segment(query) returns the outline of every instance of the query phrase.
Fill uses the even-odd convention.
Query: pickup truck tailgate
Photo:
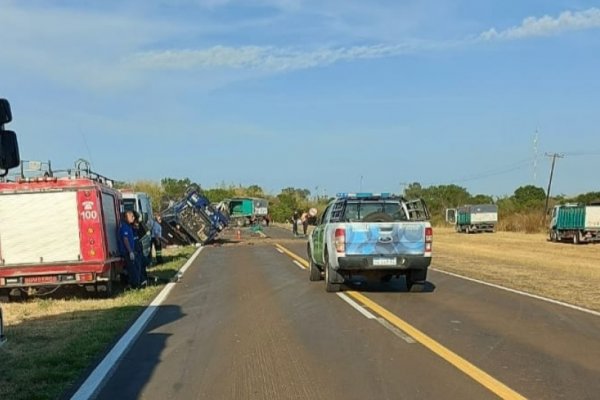
[[[429,225],[424,222],[396,222],[392,223],[351,223],[345,225],[345,251],[346,255],[422,255],[425,253],[425,228]]]

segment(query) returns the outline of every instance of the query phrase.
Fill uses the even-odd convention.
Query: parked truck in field
[[[339,291],[343,283],[355,275],[372,276],[388,282],[392,277],[404,276],[409,290],[415,287],[422,287],[427,279],[427,273],[432,257],[432,228],[429,220],[430,216],[424,201],[419,199],[410,201],[400,197],[387,194],[357,193],[355,194],[339,194],[329,204],[320,218],[308,241],[307,250],[310,269],[309,280],[314,281],[325,280],[325,289],[329,292]]]
[[[249,197],[247,198],[234,198],[226,200],[228,214],[232,224],[239,227],[251,225],[253,223],[266,223],[268,218],[268,200],[261,198],[255,198]]]
[[[199,188],[194,185],[188,189],[183,197],[161,213],[162,220],[161,224],[163,228],[163,235],[167,241],[172,244],[182,245],[193,244],[205,244],[213,240],[228,225],[228,218],[217,209],[211,205],[207,197],[203,195]]]
[[[576,244],[600,241],[600,204],[585,205],[581,204],[568,204],[564,205],[557,205],[552,209],[551,220],[549,228],[549,236],[551,241],[555,242],[569,240]]]
[[[121,193],[112,187],[112,181],[91,171],[87,162],[79,160],[73,169],[61,171],[43,170],[43,163],[22,161],[21,172],[15,176],[10,176],[0,183],[0,295],[41,294],[61,286],[74,285],[85,287],[88,291],[109,295],[124,264],[118,249],[118,226],[120,219]],[[28,176],[23,175],[24,163],[31,165]]]
[[[480,204],[478,205],[466,205],[461,207],[449,209],[446,210],[446,221],[455,225],[456,232],[463,232],[468,234],[482,232],[495,232],[498,221],[498,207],[493,204]]]

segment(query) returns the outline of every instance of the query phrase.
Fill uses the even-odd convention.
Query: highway
[[[550,399],[598,399],[600,391],[600,317],[445,274],[431,270],[424,292],[418,293],[406,292],[403,279],[396,279],[388,284],[358,280],[350,284],[342,294],[326,293],[323,282],[309,282],[306,266],[306,240],[292,237],[288,231],[274,227],[265,229],[266,238],[250,238],[247,230],[238,244],[232,231],[222,245],[205,247],[97,394],[99,399],[476,399],[513,398]]]

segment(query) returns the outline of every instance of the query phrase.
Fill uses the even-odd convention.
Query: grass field
[[[0,349],[0,399],[14,400],[25,399],[56,399],[77,380],[85,369],[89,367],[128,326],[132,321],[157,294],[164,285],[157,285],[140,290],[123,292],[110,299],[94,299],[83,296],[63,299],[34,299],[25,302],[2,304],[6,327],[6,334],[10,340]],[[196,248],[188,247],[166,250],[165,255],[166,263],[158,267],[148,270],[150,274],[167,280],[173,277]]]
[[[434,257],[433,266],[440,269],[539,295],[600,311],[600,244],[576,245],[568,243],[548,243],[546,234],[530,234],[503,232],[471,235],[459,234],[452,229],[436,228],[434,232]]]

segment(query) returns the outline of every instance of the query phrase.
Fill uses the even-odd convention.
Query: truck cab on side
[[[359,193],[355,194],[340,194],[331,201],[320,218],[308,241],[307,249],[310,266],[310,281],[325,280],[325,289],[329,292],[339,291],[346,279],[350,279],[355,275],[379,278],[383,281],[388,281],[394,276],[404,276],[409,290],[416,284],[421,285],[425,283],[432,255],[432,228],[429,220],[430,216],[423,199],[408,201],[404,198],[387,194]]]

